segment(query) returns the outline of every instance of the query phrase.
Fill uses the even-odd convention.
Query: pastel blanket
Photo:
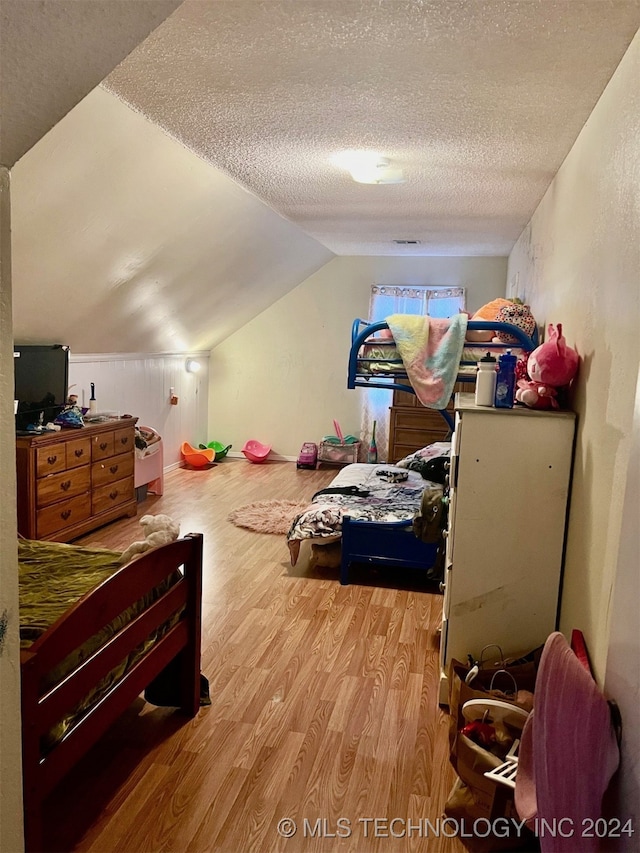
[[[385,318],[395,341],[396,347],[400,354],[409,380],[419,400],[424,406],[437,409],[444,409],[449,402],[457,376],[465,338],[468,318],[466,314],[459,314],[447,319],[434,318],[426,316],[395,314]]]

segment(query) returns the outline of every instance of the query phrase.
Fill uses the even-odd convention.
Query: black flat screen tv
[[[55,419],[66,403],[68,390],[69,346],[60,345],[16,345],[14,347],[15,401],[17,401],[16,420],[16,429],[24,430],[40,423],[45,424]]]

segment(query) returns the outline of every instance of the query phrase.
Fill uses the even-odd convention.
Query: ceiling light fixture
[[[201,364],[197,361],[192,359],[188,359],[185,365],[186,371],[191,373],[195,373],[199,372],[201,368]]]
[[[349,171],[353,180],[359,183],[372,184],[397,184],[405,182],[402,170],[391,166],[391,161],[377,152],[349,150],[338,153],[332,158],[332,162],[338,167]]]

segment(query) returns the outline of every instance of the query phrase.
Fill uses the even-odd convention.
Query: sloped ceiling
[[[12,171],[13,295],[14,339],[22,343],[61,342],[77,352],[184,352],[210,349],[312,274],[334,255],[217,169],[208,164],[108,92],[98,87],[17,163]]]
[[[534,211],[640,25],[640,4],[633,0],[325,0],[188,0],[108,77],[106,86],[209,162],[215,164],[337,254],[507,255]],[[332,154],[345,149],[377,150],[405,172],[405,184],[381,186],[359,185],[330,163]],[[419,246],[398,249],[394,238],[419,239]]]
[[[187,0],[12,169],[14,338],[24,342],[65,341],[77,352],[190,351],[214,347],[336,255],[507,255],[539,202],[640,25],[640,0],[307,0]],[[334,152],[350,148],[377,149],[404,170],[405,184],[377,186],[357,184],[330,162]],[[59,0],[72,21],[74,9],[120,5],[96,0]],[[78,48],[53,28],[50,47],[54,54]],[[416,246],[397,246],[396,238],[417,240]]]
[[[94,87],[156,27],[180,5],[181,0],[129,0],[122,2],[107,0],[3,0],[0,4],[0,81],[1,89],[0,164],[10,167]]]

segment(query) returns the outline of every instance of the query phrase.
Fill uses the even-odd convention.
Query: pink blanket
[[[443,409],[448,405],[458,373],[465,337],[468,318],[466,314],[459,314],[447,319],[439,319],[426,316],[396,314],[385,318],[401,357],[410,382],[418,398],[423,405],[430,408]]]
[[[619,763],[619,749],[611,722],[609,706],[591,675],[580,662],[562,634],[555,631],[546,641],[536,682],[534,709],[526,721],[521,740],[515,792],[515,805],[519,815],[538,836],[542,853],[590,853],[598,850],[599,842],[594,827],[601,814],[602,799],[609,782]]]

